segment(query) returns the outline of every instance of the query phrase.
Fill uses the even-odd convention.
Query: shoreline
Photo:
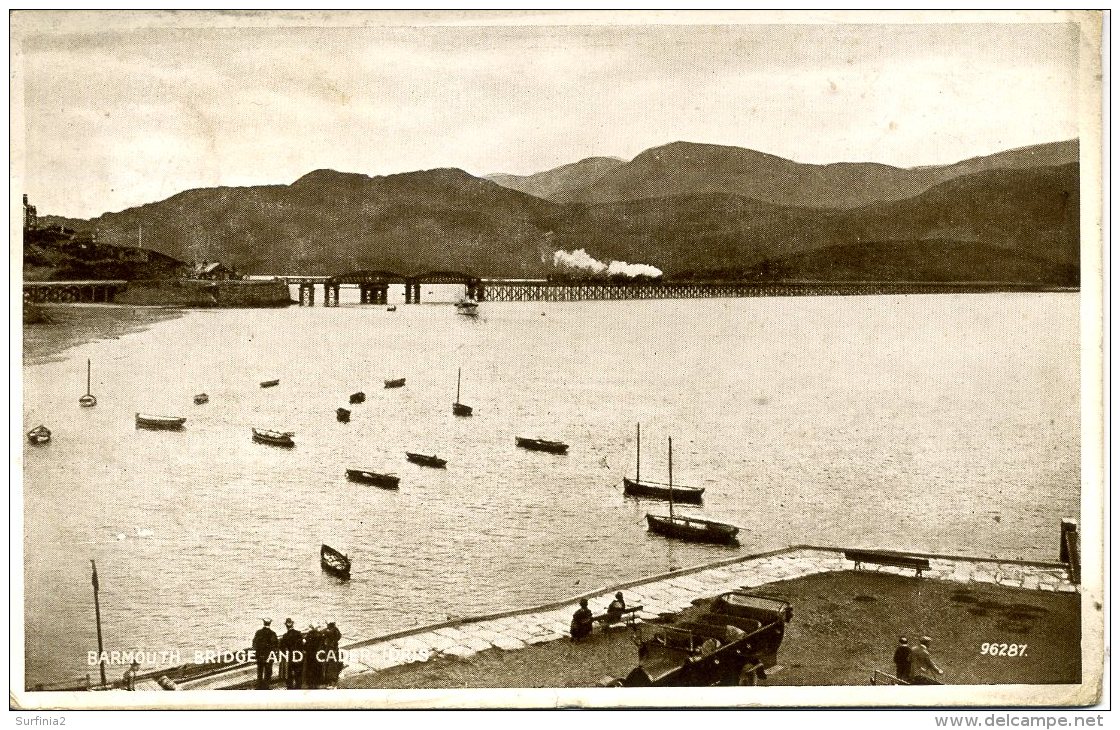
[[[1069,580],[1068,565],[1059,562],[1009,560],[916,553],[906,554],[929,559],[931,568],[919,579],[907,570],[889,566],[857,571],[843,548],[798,545],[761,554],[729,558],[584,593],[599,611],[616,589],[625,592],[630,603],[644,605],[638,616],[644,623],[685,609],[696,600],[731,590],[766,591],[785,588],[802,580],[854,582],[899,581],[884,591],[912,606],[905,611],[893,611],[890,601],[866,601],[893,616],[927,615],[920,633],[950,635],[951,623],[937,610],[956,603],[960,614],[993,611],[1005,621],[1023,620],[1016,610],[1030,600],[1037,602],[1071,601],[1059,610],[1051,606],[1028,612],[1030,621],[1054,611],[1066,628],[1075,623],[1080,633],[1080,587]],[[345,635],[341,648],[351,653],[338,685],[345,688],[382,688],[382,682],[391,680],[412,688],[460,688],[463,672],[480,662],[483,686],[524,686],[489,684],[486,678],[522,677],[534,660],[561,661],[569,643],[566,627],[581,595],[561,601],[423,626],[372,638]],[[239,664],[206,669],[194,664],[148,672],[152,690],[160,689],[154,680],[166,674],[183,690],[245,689],[255,681],[255,665]],[[867,588],[839,602],[844,590],[824,588],[816,598],[823,602],[817,620],[825,627],[841,624],[846,617],[842,609],[865,610]],[[618,672],[617,662],[628,661],[627,671],[637,663],[629,632],[619,632],[621,643],[600,647],[605,653],[596,660]],[[597,678],[583,672],[589,666],[584,657],[575,663],[582,667],[564,681],[593,684]],[[831,645],[812,631],[814,651],[828,653]],[[1080,673],[1081,652],[1062,661],[1066,678],[1075,662]],[[937,607],[917,600],[925,589],[932,596],[943,595]],[[870,676],[870,669],[888,669],[878,662],[869,667],[859,666],[860,677]],[[991,628],[967,636],[991,642]],[[795,603],[791,632],[805,614]],[[792,673],[771,684],[796,684],[798,675]],[[1048,625],[1033,642],[1039,645],[1054,628]],[[433,676],[444,676],[446,684],[422,684]],[[868,633],[857,624],[851,626],[853,637]],[[1058,648],[1050,648],[1035,655],[1053,657]],[[860,651],[882,652],[877,643]],[[836,662],[845,662],[848,653],[838,652]],[[1032,660],[1014,666],[1038,668]],[[802,673],[814,683],[822,676]],[[868,653],[864,665],[879,654]],[[1013,682],[994,678],[991,683]]]
[[[130,333],[143,331],[160,322],[184,316],[188,309],[172,305],[148,306],[117,304],[34,304],[35,321],[29,321],[25,304],[22,331],[22,365],[36,365],[59,360],[59,355],[69,349],[98,340],[119,338]],[[39,319],[40,314],[46,321]]]

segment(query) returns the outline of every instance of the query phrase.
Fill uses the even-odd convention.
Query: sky
[[[1001,150],[1078,137],[1078,26],[1069,23],[991,24],[676,24],[633,16],[633,24],[478,25],[357,26],[357,16],[344,16],[332,25],[276,27],[171,27],[183,19],[153,14],[135,29],[106,13],[81,22],[61,22],[48,14],[17,14],[13,48],[13,147],[24,149],[22,187],[41,213],[87,217],[159,200],[193,187],[287,184],[318,168],[377,175],[455,166],[478,176],[496,172],[529,174],[597,155],[632,158],[645,149],[679,140],[746,147],[806,163],[877,162],[905,167],[948,163]]]

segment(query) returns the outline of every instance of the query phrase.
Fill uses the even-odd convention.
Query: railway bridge
[[[418,274],[405,274],[384,270],[360,270],[328,276],[279,276],[274,279],[285,281],[288,285],[299,285],[299,302],[301,306],[314,306],[316,286],[322,285],[324,292],[323,306],[338,306],[342,286],[359,288],[361,304],[388,304],[388,286],[400,284],[404,286],[406,304],[421,303],[421,284],[463,284],[469,298],[482,298],[482,279],[470,274],[452,271],[434,271]]]

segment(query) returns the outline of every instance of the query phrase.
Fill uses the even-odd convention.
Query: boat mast
[[[87,395],[91,395],[91,360],[87,359]]]
[[[637,425],[637,452],[636,475],[636,482],[640,485],[640,422]]]
[[[458,369],[457,384],[456,404],[460,403],[460,397],[461,375],[461,367]]]
[[[673,509],[674,505],[672,481],[672,440],[670,436],[669,441],[668,470],[669,480],[669,502],[670,520],[674,519]]]

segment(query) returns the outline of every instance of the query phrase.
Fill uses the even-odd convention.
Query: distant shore
[[[72,347],[101,339],[114,339],[130,333],[144,330],[156,323],[181,316],[185,310],[174,307],[166,307],[99,304],[84,305],[78,304],[40,304],[24,306],[23,361],[26,366],[51,361],[60,353]]]

